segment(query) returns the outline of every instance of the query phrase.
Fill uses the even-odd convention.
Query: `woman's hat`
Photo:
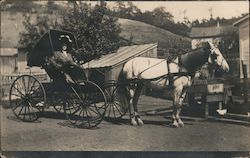
[[[68,43],[72,43],[72,41],[68,35],[61,35],[59,39],[59,41],[61,41],[63,43],[67,42]]]

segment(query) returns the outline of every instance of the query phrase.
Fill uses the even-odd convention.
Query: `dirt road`
[[[14,151],[94,151],[250,151],[250,127],[248,126],[233,124],[222,122],[214,122],[202,120],[197,121],[191,120],[183,120],[187,124],[182,128],[172,128],[168,125],[170,121],[169,117],[159,116],[141,116],[146,121],[144,126],[135,127],[128,124],[128,119],[123,119],[121,123],[115,123],[104,121],[95,129],[82,129],[72,128],[65,125],[64,115],[48,110],[42,118],[40,118],[38,122],[32,123],[27,123],[21,122],[15,119],[10,109],[6,109],[1,106],[1,147],[3,151],[11,150]],[[149,111],[153,109],[159,109],[165,107],[171,107],[171,101],[170,101],[143,96],[140,100],[140,111]]]

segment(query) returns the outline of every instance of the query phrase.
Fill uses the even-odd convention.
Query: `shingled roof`
[[[215,37],[219,37],[225,35],[226,33],[231,31],[235,29],[233,26],[227,25],[229,26],[221,26],[217,27],[219,26],[203,27],[193,27],[191,31],[190,36],[192,38],[202,38]]]
[[[121,47],[114,53],[113,53],[105,55],[98,59],[93,60],[84,64],[83,65],[84,68],[99,68],[110,67],[118,65],[125,62],[126,61],[137,56],[139,56],[152,49],[157,48],[157,44],[155,43],[153,43],[151,44],[136,45],[130,46]]]
[[[243,22],[248,20],[249,22],[249,14],[247,14],[247,15],[237,21],[232,25],[237,26],[238,26]]]

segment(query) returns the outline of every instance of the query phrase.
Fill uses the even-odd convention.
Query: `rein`
[[[149,70],[149,69],[154,67],[155,66],[156,66],[165,61],[166,60],[162,60],[162,61],[155,64],[146,69],[145,69],[137,75],[139,76],[144,72],[147,70]]]

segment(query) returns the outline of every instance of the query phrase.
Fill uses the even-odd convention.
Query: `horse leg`
[[[140,117],[139,113],[138,112],[138,108],[137,104],[138,106],[138,101],[140,96],[143,85],[144,84],[137,84],[137,85],[134,96],[133,101],[133,106],[135,113],[134,112],[136,120],[138,125],[142,125],[144,124],[141,118]]]
[[[183,121],[182,121],[180,116],[181,110],[181,108],[183,104],[184,98],[185,100],[186,93],[186,89],[183,89],[181,96],[180,96],[178,105],[179,107],[177,109],[176,114],[176,118],[180,127],[183,127],[184,125]]]
[[[172,117],[173,121],[172,125],[175,127],[179,127],[179,125],[183,126],[184,125],[180,118],[181,107],[180,100],[182,94],[183,86],[179,86],[174,88],[174,93],[173,108],[173,112]]]
[[[128,88],[129,98],[129,109],[130,123],[132,125],[138,125],[136,120],[134,107],[133,104],[133,100],[135,91],[131,86]]]
[[[177,128],[178,126],[179,128],[178,120],[177,122],[176,116],[177,110],[175,105],[175,101],[173,101],[173,107],[172,120],[172,126]],[[175,100],[175,99],[174,98],[174,100]]]

